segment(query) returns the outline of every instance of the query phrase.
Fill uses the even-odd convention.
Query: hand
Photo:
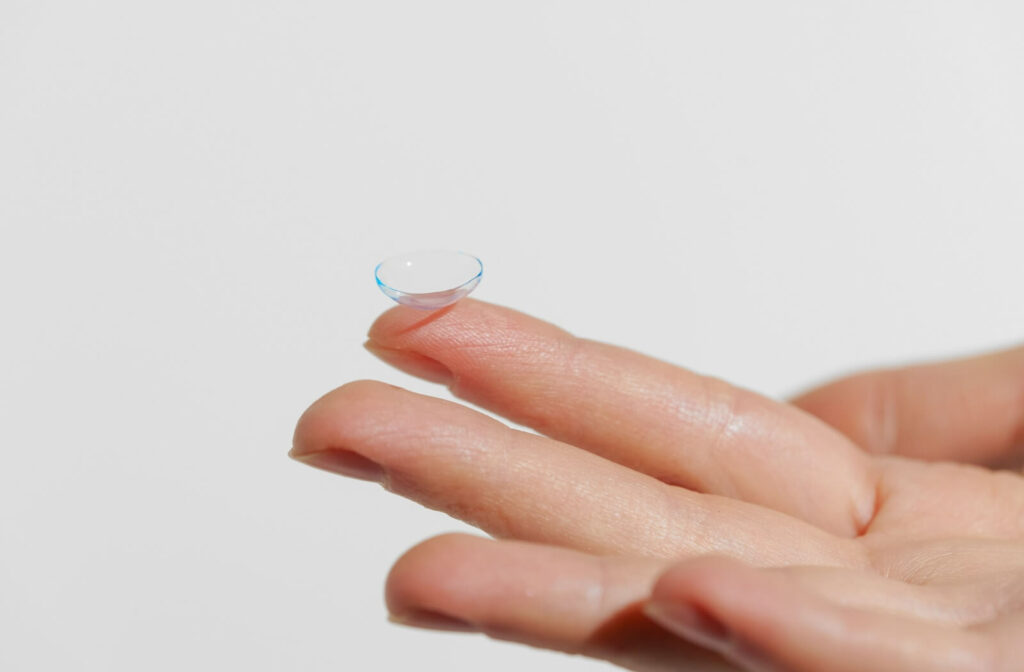
[[[377,480],[389,490],[463,519],[498,539],[446,534],[418,545],[397,561],[387,581],[387,602],[395,620],[413,625],[484,632],[494,637],[606,659],[633,670],[724,669],[771,670],[1024,670],[1024,477],[967,463],[1010,466],[1024,451],[1024,349],[945,364],[865,374],[816,390],[788,405],[617,347],[577,338],[547,323],[486,303],[466,299],[435,314],[395,307],[373,324],[367,347],[381,359],[407,372],[448,386],[455,395],[540,432],[543,436],[517,431],[464,406],[368,381],[350,383],[317,400],[298,422],[292,455],[303,462],[346,475]]]

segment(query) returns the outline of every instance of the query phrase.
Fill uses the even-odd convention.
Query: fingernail
[[[364,346],[369,352],[386,363],[414,376],[445,385],[450,385],[453,380],[453,374],[445,365],[434,359],[413,351],[383,347],[371,341],[367,341]]]
[[[296,454],[294,448],[289,454],[292,458],[309,465],[320,469],[363,480],[381,482],[384,476],[384,471],[380,465],[355,452],[343,449],[334,449],[317,452],[301,454]]]
[[[389,615],[389,621],[397,624],[426,629],[465,632],[477,631],[470,623],[432,610],[415,610],[401,615]]]
[[[711,614],[698,607],[673,603],[647,602],[644,607],[645,614],[660,625],[694,643],[713,649],[720,649],[731,641],[731,631]]]

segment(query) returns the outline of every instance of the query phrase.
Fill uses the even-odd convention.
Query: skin
[[[314,467],[379,482],[388,490],[466,521],[492,536],[444,535],[418,544],[396,562],[387,580],[386,597],[392,621],[420,627],[481,632],[496,638],[604,659],[631,670],[1020,671],[1024,647],[1024,348],[945,363],[865,373],[835,382],[783,403],[624,349],[575,337],[553,325],[502,307],[468,299],[433,314],[396,306],[372,326],[366,347],[382,360],[413,375],[448,386],[455,396],[537,431],[537,435],[516,430],[465,406],[372,381],[349,382],[315,402],[298,421],[291,456]]]

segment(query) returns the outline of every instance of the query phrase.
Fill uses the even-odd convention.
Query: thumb
[[[752,672],[817,672],[821,670],[840,672],[960,671],[992,670],[991,644],[980,632],[936,624],[909,617],[851,607],[815,594],[787,575],[775,570],[755,568],[725,557],[702,557],[673,566],[658,579],[644,608],[647,615],[664,628],[693,643],[716,652],[740,668]]]

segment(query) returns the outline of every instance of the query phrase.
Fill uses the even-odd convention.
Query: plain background
[[[317,396],[351,379],[376,378],[439,396],[444,391],[389,370],[359,347],[370,322],[389,305],[371,280],[378,259],[412,248],[461,248],[481,255],[487,271],[476,296],[541,316],[579,334],[628,346],[780,397],[850,369],[974,352],[1021,341],[1024,208],[1024,13],[1019,2],[541,2],[184,0],[179,2],[0,0],[0,339],[0,670],[597,670],[607,665],[467,636],[418,632],[386,623],[381,588],[390,563],[415,542],[462,525],[369,485],[311,470],[286,459],[295,419]]]

